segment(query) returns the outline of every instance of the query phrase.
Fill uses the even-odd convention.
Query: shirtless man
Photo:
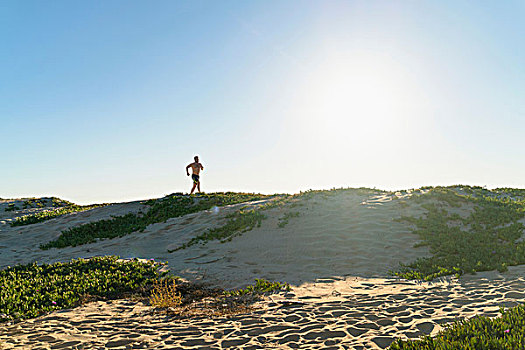
[[[204,170],[204,168],[200,162],[199,164],[199,160],[198,156],[195,156],[194,159],[195,161],[187,166],[186,169],[187,176],[189,176],[190,175],[188,171],[188,170],[191,166],[192,170],[192,173],[193,187],[191,191],[190,196],[194,191],[197,186],[198,192],[201,192],[199,176],[200,170]]]

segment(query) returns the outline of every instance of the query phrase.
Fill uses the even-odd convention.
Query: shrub
[[[170,283],[170,280],[166,279],[161,281],[154,281],[153,288],[149,300],[151,305],[155,307],[162,308],[176,307],[180,306],[182,302],[182,298],[181,293],[177,291],[177,287],[175,283]]]

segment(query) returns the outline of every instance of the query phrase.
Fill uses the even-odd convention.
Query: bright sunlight
[[[343,55],[331,55],[321,61],[316,70],[312,72],[307,84],[301,88],[295,102],[296,114],[304,128],[317,133],[328,133],[331,142],[337,141],[332,136],[351,131],[374,131],[382,134],[393,131],[406,123],[408,117],[413,114],[414,108],[422,102],[414,100],[415,93],[414,84],[411,76],[390,57],[384,57],[365,52],[358,54],[354,53]],[[345,143],[346,139],[342,138],[339,143]]]

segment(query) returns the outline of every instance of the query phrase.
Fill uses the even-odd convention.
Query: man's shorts
[[[193,174],[192,173],[192,178],[194,183],[197,184],[199,181],[199,175]]]

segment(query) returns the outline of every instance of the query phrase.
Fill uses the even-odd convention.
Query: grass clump
[[[178,289],[176,284],[170,283],[169,279],[159,281],[155,281],[149,299],[150,305],[159,308],[179,307],[182,302],[182,296]]]
[[[468,320],[457,321],[450,325],[433,337],[426,336],[418,340],[397,340],[391,344],[389,350],[425,350],[486,349],[494,350],[525,349],[525,306],[522,305],[506,310],[501,309],[502,315],[496,318],[480,317],[475,317]]]
[[[6,212],[19,210],[21,209],[14,204],[16,203],[9,203],[7,207],[3,210]]]
[[[505,188],[497,188],[492,191],[501,195],[505,195],[510,196],[516,198],[521,198],[521,199],[525,198],[525,189]]]
[[[0,321],[23,319],[35,317],[54,310],[70,308],[78,305],[87,298],[117,298],[129,293],[141,293],[161,276],[157,271],[159,264],[152,261],[147,262],[131,261],[117,261],[119,257],[113,256],[89,258],[87,259],[79,259],[64,263],[45,264],[39,265],[35,263],[24,265],[19,265],[0,270]]]
[[[523,234],[524,226],[519,221],[525,217],[525,202],[507,197],[502,198],[491,192],[481,188],[468,188],[468,194],[464,195],[456,193],[456,188],[437,187],[424,194],[416,196],[413,200],[420,203],[427,210],[426,214],[419,218],[409,217],[402,217],[399,221],[407,222],[415,226],[414,233],[419,235],[422,241],[418,246],[429,246],[432,256],[418,259],[411,264],[403,265],[401,269],[393,274],[404,278],[411,279],[431,280],[437,277],[454,274],[458,276],[465,273],[494,270],[505,271],[507,266],[525,264],[525,241],[519,241]],[[462,209],[469,216],[461,216],[453,209]]]
[[[134,232],[144,230],[148,225],[165,221],[171,218],[185,215],[209,209],[215,206],[221,206],[250,201],[259,200],[270,197],[265,195],[249,193],[239,193],[227,192],[225,193],[219,193],[203,194],[195,196],[190,196],[179,194],[171,195],[160,199],[147,201],[146,203],[151,208],[145,213],[140,213],[136,214],[132,213],[110,219],[94,222],[74,227],[64,231],[61,234],[56,240],[49,242],[40,246],[41,249],[58,248],[70,246],[76,246],[95,242],[100,239],[105,239],[119,237],[130,234]]]
[[[246,288],[229,291],[225,291],[222,293],[226,296],[238,296],[238,297],[250,294],[251,295],[256,295],[260,294],[273,293],[281,291],[290,291],[291,289],[289,284],[287,283],[273,282],[262,279],[256,279],[255,284],[247,286]]]
[[[178,278],[168,278],[162,282],[158,282],[155,286],[149,299],[151,305],[160,311],[177,318],[197,316],[199,317],[206,316],[212,317],[217,316],[223,317],[241,313],[250,312],[253,308],[252,304],[263,296],[268,294],[291,289],[287,283],[272,282],[261,279],[256,280],[255,284],[242,289],[228,291],[218,288],[211,288],[201,285],[187,282]]]
[[[24,209],[33,208],[41,208],[45,206],[46,204],[46,200],[43,198],[32,198],[25,200],[22,205]]]
[[[279,228],[283,228],[289,223],[289,219],[295,217],[299,217],[301,213],[297,212],[287,212],[281,218],[280,216],[278,226]],[[295,204],[294,202],[293,204]]]

